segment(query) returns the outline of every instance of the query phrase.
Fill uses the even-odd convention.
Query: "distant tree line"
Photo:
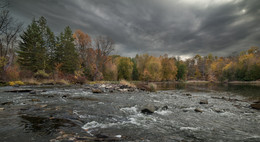
[[[196,80],[219,81],[229,81],[238,80],[245,81],[260,80],[260,53],[258,47],[253,47],[246,51],[240,53],[240,55],[228,57],[215,57],[211,54],[203,57],[198,55],[184,61],[179,58],[169,57],[167,54],[159,57],[152,56],[147,54],[137,55],[133,58],[127,57],[122,57],[119,55],[112,55],[114,48],[114,41],[110,38],[106,36],[98,36],[94,38],[78,29],[73,33],[70,27],[66,27],[59,35],[55,35],[47,25],[47,21],[43,16],[38,19],[33,19],[31,24],[21,33],[19,42],[17,39],[18,34],[21,30],[21,25],[13,22],[9,25],[4,24],[5,18],[3,18],[6,14],[4,10],[1,11],[0,32],[1,32],[0,47],[1,52],[0,63],[1,80],[9,81],[12,80],[18,80],[27,78],[46,79],[63,79],[68,80],[74,83],[81,82],[87,80],[93,81],[100,80],[119,80],[123,79],[128,80],[155,81],[175,81]],[[10,34],[12,38],[9,39]]]

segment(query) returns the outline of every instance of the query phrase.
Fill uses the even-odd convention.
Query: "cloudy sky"
[[[24,23],[25,27],[29,24],[34,17],[36,18],[43,16],[46,18],[51,29],[56,33],[61,32],[68,24],[73,30],[80,29],[84,32],[94,37],[98,35],[106,35],[112,38],[115,42],[115,54],[134,57],[137,54],[147,53],[158,56],[166,53],[171,56],[191,57],[197,54],[206,55],[209,53],[220,56],[226,56],[239,51],[247,49],[252,46],[256,46],[260,47],[260,0],[8,0],[10,3],[10,10],[15,17]]]

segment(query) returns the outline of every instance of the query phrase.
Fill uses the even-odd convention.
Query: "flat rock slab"
[[[260,110],[260,103],[255,103],[253,104],[249,105],[254,109]]]
[[[31,92],[33,90],[29,89],[19,89],[17,90],[9,90],[4,92],[8,92],[17,93],[22,93]]]

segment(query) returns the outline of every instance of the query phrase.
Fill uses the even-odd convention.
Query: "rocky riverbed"
[[[1,141],[19,141],[23,142],[32,141],[76,141],[80,142],[85,141],[215,141],[260,141],[260,111],[256,108],[252,108],[252,103],[257,105],[260,102],[255,102],[244,97],[228,92],[223,91],[201,90],[186,90],[186,89],[149,92],[126,86],[111,84],[101,84],[97,85],[65,86],[34,86],[12,87],[0,87],[0,129]]]

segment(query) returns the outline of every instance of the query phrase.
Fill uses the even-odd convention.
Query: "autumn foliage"
[[[92,37],[88,34],[78,29],[73,33],[70,27],[66,27],[59,35],[55,36],[48,26],[45,18],[41,17],[38,21],[34,19],[21,36],[22,41],[19,44],[16,54],[11,54],[7,56],[0,56],[0,66],[1,80],[9,81],[13,81],[26,78],[62,80],[74,83],[82,84],[87,81],[110,80],[126,80],[155,81],[175,81],[196,80],[219,81],[232,81],[236,80],[247,81],[260,80],[260,53],[258,47],[253,47],[235,56],[225,57],[214,57],[211,53],[206,56],[197,55],[184,61],[177,57],[170,57],[166,54],[158,57],[146,54],[137,55],[133,58],[127,57],[122,57],[119,55],[112,55],[115,45],[113,40],[107,36],[100,36]]]

